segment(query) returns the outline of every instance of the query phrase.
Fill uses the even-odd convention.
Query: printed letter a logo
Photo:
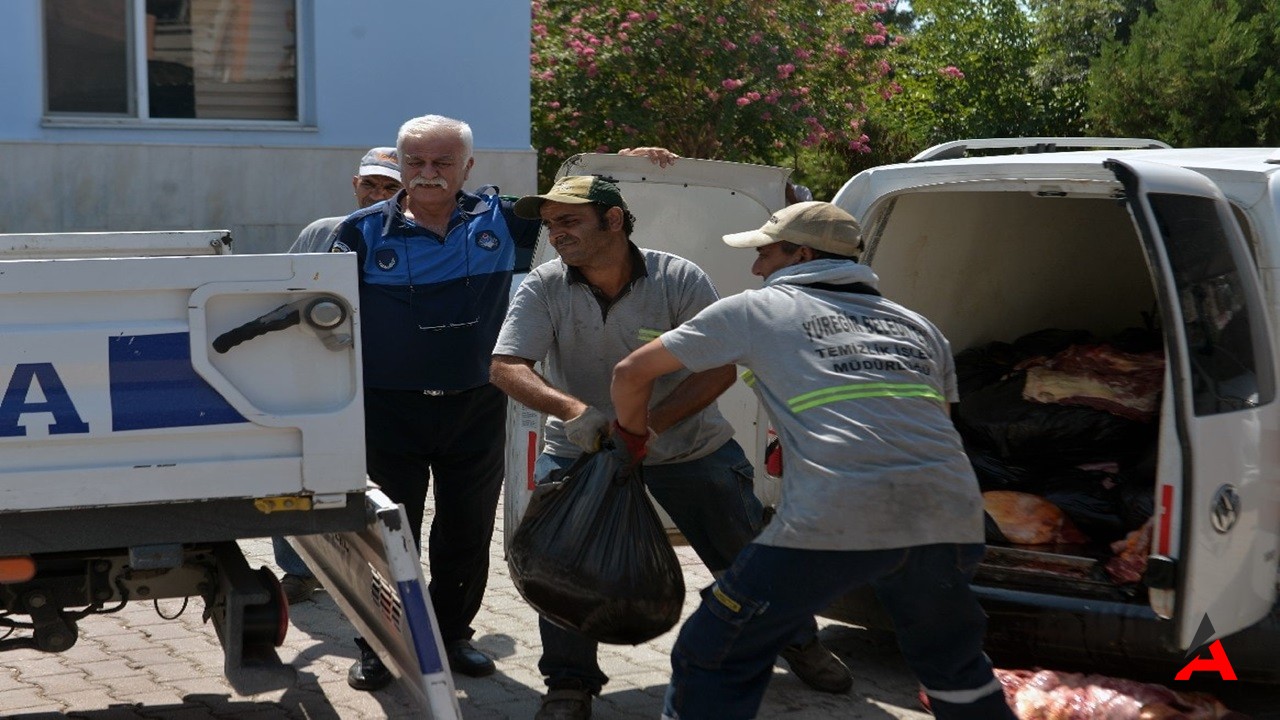
[[[1208,647],[1210,658],[1198,657],[1199,650],[1204,647],[1204,642],[1216,633],[1206,613],[1195,636],[1187,657],[1195,656],[1175,675],[1175,680],[1182,681],[1188,680],[1194,672],[1217,672],[1223,680],[1238,680],[1235,671],[1223,648],[1220,640],[1214,640]]]
[[[0,398],[0,437],[22,437],[27,435],[27,429],[19,422],[24,414],[47,413],[52,415],[53,421],[47,428],[50,435],[84,433],[89,432],[89,426],[83,421],[54,366],[49,363],[18,364],[15,368],[7,388]],[[32,386],[37,384],[44,397],[43,401],[29,399]]]

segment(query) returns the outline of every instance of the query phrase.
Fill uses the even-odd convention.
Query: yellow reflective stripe
[[[655,339],[662,335],[664,331],[646,328],[640,328],[637,333],[638,339],[646,343]]]
[[[717,583],[712,589],[712,594],[720,603],[731,611],[737,613],[741,611],[741,604],[734,600],[721,590]]]
[[[753,372],[748,369],[741,373],[740,378],[750,387],[754,387],[755,381],[755,376]]]
[[[803,394],[788,401],[789,409],[794,413],[837,401],[878,397],[922,397],[941,402],[945,401],[941,394],[928,385],[915,383],[859,383],[828,388]]]

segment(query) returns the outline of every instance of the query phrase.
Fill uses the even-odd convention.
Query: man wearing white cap
[[[724,236],[727,245],[757,249],[752,273],[765,278],[765,287],[719,300],[688,321],[635,351],[615,367],[611,392],[621,431],[643,434],[649,423],[649,395],[654,380],[674,371],[698,371],[731,363],[745,366],[788,455],[778,514],[704,595],[701,606],[684,624],[672,652],[673,675],[665,697],[664,717],[679,720],[755,718],[777,654],[800,625],[852,589],[871,584],[892,619],[904,657],[921,682],[935,716],[943,720],[1015,720],[982,647],[986,618],[968,584],[984,552],[982,504],[977,482],[949,416],[949,403],[958,401],[953,359],[947,339],[926,318],[880,296],[873,270],[855,261],[862,248],[858,222],[829,202],[801,202],[777,212],[760,230]]]
[[[376,147],[371,149],[362,157],[356,174],[352,178],[352,187],[359,210],[392,197],[402,188],[396,147]],[[292,253],[329,252],[331,234],[347,216],[343,215],[317,219],[303,229],[288,251]]]

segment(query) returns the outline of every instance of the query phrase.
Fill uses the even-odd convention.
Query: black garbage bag
[[[1103,471],[1067,467],[1046,480],[1042,496],[1060,508],[1081,531],[1094,540],[1108,543],[1123,538],[1127,531],[1123,515],[1122,498],[1122,479],[1117,475]]]
[[[1063,464],[1113,458],[1149,439],[1155,430],[1152,426],[1091,408],[1032,402],[1021,397],[1026,373],[1020,371],[999,382],[981,389],[961,399],[956,416],[958,429],[967,444],[991,451],[996,457],[1015,463]]]
[[[1021,465],[1008,462],[996,456],[993,452],[970,443],[964,443],[964,450],[974,470],[981,491],[1008,490],[1037,494],[1041,488],[1038,472]]]
[[[1154,513],[1154,490],[1152,485],[1131,484],[1122,485],[1120,501],[1122,517],[1126,531],[1133,531],[1143,526]]]
[[[582,457],[563,473],[560,480],[538,486],[508,548],[508,565],[514,585],[527,602],[551,622],[603,643],[639,645],[670,630],[679,619],[685,597],[682,570],[661,523],[644,490],[640,467],[629,468],[612,447]]]
[[[986,345],[965,350],[955,356],[955,366],[958,393],[962,398],[973,392],[998,381],[1010,373],[1021,358],[1012,345],[1001,342],[993,342]]]

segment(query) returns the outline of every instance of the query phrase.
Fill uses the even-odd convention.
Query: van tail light
[[[36,565],[33,558],[29,556],[5,556],[0,558],[0,584],[24,583],[34,578],[36,571]]]

